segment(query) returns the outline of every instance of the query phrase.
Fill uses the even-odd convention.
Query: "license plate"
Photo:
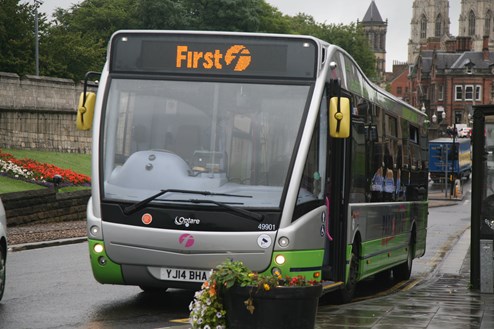
[[[160,276],[162,280],[178,281],[197,282],[202,282],[206,281],[209,277],[210,271],[194,270],[188,269],[166,268],[161,268],[160,272]]]

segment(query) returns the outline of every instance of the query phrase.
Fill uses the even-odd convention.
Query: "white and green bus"
[[[111,38],[106,63],[101,74],[97,94],[84,92],[81,98],[77,121],[78,129],[93,129],[92,194],[87,210],[88,235],[92,269],[97,281],[108,284],[137,285],[143,289],[198,288],[215,266],[226,259],[241,260],[253,270],[264,274],[278,270],[284,275],[300,275],[323,282],[324,291],[340,289],[345,300],[351,299],[358,281],[380,272],[391,273],[398,279],[409,279],[413,259],[424,254],[426,245],[428,166],[427,137],[423,113],[373,85],[350,56],[340,48],[310,36],[179,31],[136,31],[117,31]]]

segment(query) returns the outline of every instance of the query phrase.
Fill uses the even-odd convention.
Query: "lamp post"
[[[452,164],[451,179],[450,198],[453,196],[454,188],[455,174],[457,173],[456,166],[455,168],[457,158],[456,151],[456,137],[457,133],[456,122],[456,116],[452,116],[453,125],[452,138],[452,154],[451,158]],[[458,167],[458,171],[459,173],[459,169]]]
[[[39,76],[39,40],[38,21],[38,7],[44,3],[40,0],[34,0],[35,10],[35,60],[36,72],[36,76]]]

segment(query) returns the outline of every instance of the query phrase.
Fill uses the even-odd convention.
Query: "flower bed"
[[[4,153],[0,148],[0,175],[33,183],[46,186],[52,186],[54,177],[56,175],[60,175],[62,178],[62,182],[59,186],[65,186],[78,185],[89,186],[91,181],[90,177],[85,175],[76,173],[72,170],[60,168],[51,164],[41,163],[37,161],[29,159],[16,159],[12,154]]]

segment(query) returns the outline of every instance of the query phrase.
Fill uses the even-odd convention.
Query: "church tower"
[[[484,44],[483,42],[484,36],[488,36],[488,44],[492,45],[494,41],[494,24],[493,20],[494,10],[494,0],[461,0],[461,11],[459,21],[459,30],[458,32],[460,37],[470,37],[472,42],[472,51],[482,51]]]
[[[363,19],[359,24],[363,29],[365,34],[369,41],[370,46],[376,58],[376,72],[379,78],[383,79],[386,68],[385,62],[386,52],[386,44],[387,22],[382,19],[374,0],[372,1]]]
[[[436,49],[445,49],[444,42],[450,38],[449,0],[414,0],[412,5],[413,9],[411,24],[411,36],[408,45],[408,62],[413,63],[420,52],[427,45]],[[479,0],[472,0],[469,2],[476,2]]]

